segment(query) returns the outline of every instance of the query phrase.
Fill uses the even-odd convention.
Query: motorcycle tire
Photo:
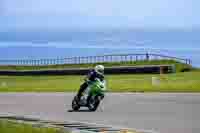
[[[95,97],[94,101],[95,100],[93,103],[89,103],[88,107],[90,111],[96,111],[99,105],[100,101],[98,97]]]
[[[78,111],[80,109],[80,105],[79,105],[77,100],[77,96],[75,96],[72,102],[72,108],[74,111]]]

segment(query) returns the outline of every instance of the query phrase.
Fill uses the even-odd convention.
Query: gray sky
[[[165,28],[200,28],[200,14],[199,16],[200,8],[200,0],[78,0],[12,0],[0,0],[0,29],[3,31],[14,30],[19,31],[17,30],[29,29],[27,30],[36,29],[50,29],[85,28],[106,28],[110,27],[125,28]]]

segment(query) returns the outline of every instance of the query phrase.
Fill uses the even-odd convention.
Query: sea
[[[164,55],[190,59],[192,60],[192,65],[196,67],[200,67],[200,30],[193,30],[174,30],[156,31],[152,30],[148,31],[146,30],[113,30],[91,31],[69,31],[52,33],[30,34],[25,33],[17,36],[17,37],[11,34],[6,33],[6,35],[0,37],[0,60],[27,59],[64,58],[68,57],[87,56],[91,56],[113,54],[130,54],[149,53],[160,54]],[[5,37],[8,39],[3,39]]]

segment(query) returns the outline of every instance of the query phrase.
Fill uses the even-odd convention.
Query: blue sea
[[[159,31],[127,30],[107,30],[103,31],[70,31],[51,33],[42,33],[38,35],[37,33],[22,33],[16,37],[16,36],[7,33],[0,37],[0,59],[30,59],[53,58],[59,58],[79,56],[84,56],[101,55],[112,54],[145,53],[147,52],[179,57],[182,58],[188,58],[192,60],[192,65],[195,66],[200,67],[200,30],[181,30]]]

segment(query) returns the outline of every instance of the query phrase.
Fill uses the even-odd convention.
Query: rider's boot
[[[80,101],[81,96],[84,91],[87,87],[88,84],[86,82],[81,85],[77,95],[77,100]]]

